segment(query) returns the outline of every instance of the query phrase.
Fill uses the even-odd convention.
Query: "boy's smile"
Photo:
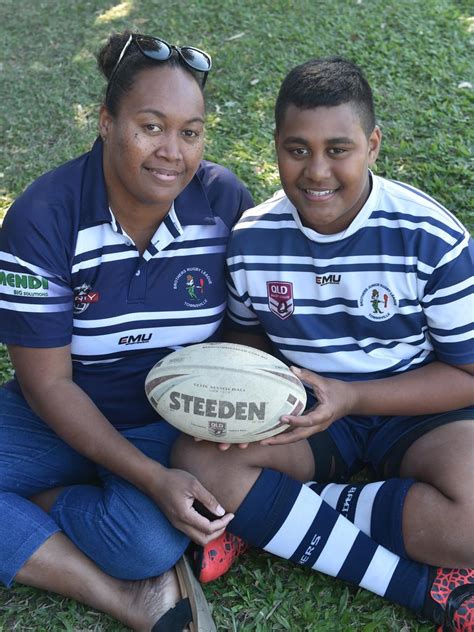
[[[304,224],[319,233],[332,234],[342,231],[349,225],[362,207],[368,197],[370,188],[368,168],[375,163],[380,148],[381,132],[376,126],[368,139],[365,133],[356,108],[351,102],[336,106],[301,109],[292,104],[288,106],[283,121],[275,136],[277,155],[281,181],[286,194],[298,211]]]

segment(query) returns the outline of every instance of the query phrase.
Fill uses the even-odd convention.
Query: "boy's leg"
[[[377,482],[321,483],[329,478],[327,470],[316,467],[312,488],[330,505],[378,542],[399,555],[433,565],[457,567],[473,565],[474,545],[472,541],[472,486],[474,462],[474,444],[472,436],[474,425],[474,410],[468,409],[432,416],[390,419],[371,435],[366,458],[371,461],[379,478]],[[317,463],[335,461],[339,464],[334,473],[334,480],[348,480],[352,458],[343,437],[349,426],[337,422],[333,436],[327,431],[309,438]],[[436,526],[427,533],[425,526],[432,521],[431,510],[444,512],[445,520],[435,520]],[[449,524],[453,514],[459,519],[454,527]],[[433,441],[436,437],[439,454]],[[317,457],[321,454],[325,454],[324,460]],[[472,420],[463,422],[463,416]],[[420,495],[423,499],[420,507]]]
[[[454,567],[474,567],[474,420],[464,420],[440,426],[421,437],[411,445],[401,463],[400,476],[414,478],[417,482],[409,491],[406,498],[403,515],[403,530],[406,550],[410,558],[418,560],[435,560],[437,566]]]
[[[181,438],[174,448],[172,461],[174,466],[190,470],[213,492],[227,510],[236,514],[230,525],[230,530],[259,548],[333,576],[352,582],[418,612],[422,612],[429,586],[430,568],[412,561],[401,559],[372,540],[334,510],[309,488],[294,479],[305,480],[314,464],[309,445],[305,442],[283,446],[266,447],[252,446],[243,451],[233,447],[223,453],[210,444],[195,444],[191,439]],[[294,475],[293,479],[274,470],[283,470]]]

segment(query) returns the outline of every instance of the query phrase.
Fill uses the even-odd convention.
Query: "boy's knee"
[[[473,527],[474,523],[474,509],[470,506],[466,511],[462,512],[461,520],[461,524],[457,526],[455,542],[452,543],[455,548],[460,558],[460,567],[465,567],[470,568],[474,567],[474,531]]]
[[[175,443],[172,449],[170,457],[170,465],[174,468],[184,469],[192,473],[202,467],[203,457],[205,455],[210,456],[210,451],[216,448],[207,442],[197,442],[192,438],[186,435],[181,435]]]
[[[459,568],[470,568],[474,567],[474,531],[472,527],[474,523],[474,509],[470,506],[461,508],[456,512],[456,518],[453,514],[453,519],[446,523],[445,531],[443,541],[440,545],[446,552],[449,558],[453,560],[452,567]]]

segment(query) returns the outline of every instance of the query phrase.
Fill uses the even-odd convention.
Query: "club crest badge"
[[[294,310],[293,284],[289,282],[275,281],[269,281],[267,284],[267,290],[268,304],[271,312],[272,312],[280,318],[284,320],[293,314]]]
[[[396,313],[397,301],[392,291],[385,285],[375,283],[368,286],[362,294],[359,300],[359,306],[363,311],[363,315],[367,318],[373,321],[379,321],[388,320]]]
[[[98,302],[100,297],[99,292],[93,291],[91,290],[91,286],[85,283],[80,286],[74,287],[74,314],[80,314],[84,312],[90,305],[90,304]]]
[[[200,308],[207,304],[208,300],[206,296],[209,287],[213,282],[208,272],[198,267],[191,267],[180,271],[173,283],[173,289],[179,292],[183,298],[184,306],[192,308]]]

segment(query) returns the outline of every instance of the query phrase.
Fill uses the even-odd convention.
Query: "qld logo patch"
[[[271,311],[281,319],[285,319],[292,315],[294,311],[293,288],[293,284],[289,282],[275,281],[267,282],[267,294],[269,307]]]
[[[208,421],[208,431],[211,436],[222,437],[226,436],[227,432],[227,425],[225,422],[213,421]]]
[[[174,280],[173,285],[173,289],[180,292],[184,299],[184,306],[192,308],[200,308],[207,304],[206,294],[208,290],[208,286],[212,285],[212,280],[209,274],[203,269],[196,267],[192,267],[181,270]]]
[[[74,310],[73,310],[75,314],[81,314],[88,308],[90,304],[98,302],[100,297],[99,292],[93,291],[91,290],[91,286],[85,283],[80,286],[74,287]]]
[[[359,300],[359,305],[362,309],[365,317],[374,321],[380,321],[389,319],[396,313],[397,301],[391,290],[385,285],[375,283],[368,286],[362,294]]]

